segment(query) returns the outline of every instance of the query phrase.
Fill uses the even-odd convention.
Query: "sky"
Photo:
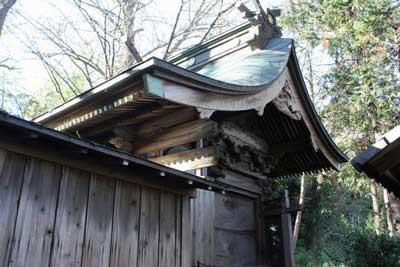
[[[19,39],[24,35],[29,35],[32,28],[26,23],[24,23],[18,15],[18,13],[24,14],[28,18],[34,20],[47,19],[56,21],[62,19],[56,9],[60,9],[67,13],[75,14],[70,10],[71,6],[67,4],[67,0],[42,0],[38,1],[26,0],[18,0],[12,11],[9,15],[6,21],[4,32],[0,40],[0,59],[10,57],[13,64],[17,69],[10,74],[6,69],[0,69],[0,89],[4,87],[8,92],[32,94],[37,90],[45,86],[48,81],[48,76],[43,66],[37,58],[27,51]],[[180,4],[180,0],[156,0],[158,9],[154,11],[157,15],[174,18]],[[283,0],[272,0],[268,1],[264,1],[266,6],[281,6],[287,1]],[[18,30],[10,32],[10,26],[19,25]]]

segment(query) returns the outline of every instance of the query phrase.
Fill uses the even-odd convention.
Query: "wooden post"
[[[392,210],[391,208],[389,194],[386,188],[385,187],[383,192],[384,196],[384,200],[386,212],[387,223],[389,235],[391,237],[395,236],[394,235],[394,226],[393,221]]]
[[[295,222],[293,237],[293,250],[295,251],[299,233],[302,216],[302,210],[299,210],[296,217]],[[304,205],[305,191],[305,175],[303,172],[301,179],[301,188],[300,192],[299,205],[302,206]]]
[[[203,168],[199,168],[201,169],[196,169],[195,171],[195,175],[200,177],[204,178]],[[205,147],[203,145],[203,139],[200,139],[200,140],[196,142],[196,148],[201,148]]]
[[[284,260],[284,267],[295,267],[294,253],[293,248],[293,238],[292,223],[291,216],[288,210],[290,207],[290,203],[289,199],[288,192],[289,191],[285,190],[284,197],[282,200],[281,205],[283,211],[281,215],[281,224],[282,240]]]
[[[376,180],[371,180],[371,194],[373,205],[374,217],[374,221],[375,231],[377,235],[380,235],[381,231],[381,225],[380,212],[380,208],[378,194],[378,187],[375,181]]]

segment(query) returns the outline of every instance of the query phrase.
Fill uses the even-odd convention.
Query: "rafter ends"
[[[133,102],[140,97],[141,93],[142,92],[138,91],[118,99],[105,105],[100,107],[93,110],[91,110],[86,113],[63,121],[55,127],[53,128],[56,130],[61,131],[66,130],[74,126],[87,121],[93,118],[106,112],[108,112],[120,107],[131,102]]]
[[[215,111],[216,110],[210,109],[208,109],[196,107],[196,108],[199,113],[200,120],[201,119],[209,119]]]
[[[274,105],[278,110],[291,118],[295,120],[301,120],[302,118],[301,112],[291,88],[290,87],[288,81],[286,81],[284,86],[278,96],[272,101]]]

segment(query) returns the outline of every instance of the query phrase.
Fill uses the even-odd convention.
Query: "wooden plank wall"
[[[214,232],[215,210],[215,193],[210,191],[203,190],[197,189],[197,197],[191,200],[191,216],[192,242],[192,266],[198,266],[199,262],[205,265],[214,265]]]
[[[27,266],[31,267],[56,266],[97,266],[172,267],[190,267],[190,216],[189,197],[122,181],[116,178],[106,177],[79,170],[61,166],[45,161],[27,157],[0,149],[0,266]]]
[[[259,251],[257,235],[258,224],[256,220],[256,199],[229,194],[225,195],[203,190],[197,190],[197,197],[191,200],[191,224],[193,238],[192,249],[192,266],[198,266],[198,262],[205,265],[228,266],[255,266],[263,259],[258,259],[258,255]]]
[[[215,208],[216,212],[215,221],[215,264],[223,266],[257,266],[257,236],[256,209],[254,199],[243,197],[236,195],[229,195],[215,194]]]

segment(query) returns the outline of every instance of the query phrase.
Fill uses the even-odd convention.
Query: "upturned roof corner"
[[[252,11],[247,5],[242,2],[237,6],[239,10],[245,14],[244,18],[250,21],[253,25],[258,26],[257,29],[256,37],[251,43],[251,47],[256,48],[263,49],[271,38],[281,37],[282,35],[281,29],[277,25],[277,19],[281,14],[281,10],[277,8],[267,8],[265,11],[258,0],[255,0],[256,11]]]

